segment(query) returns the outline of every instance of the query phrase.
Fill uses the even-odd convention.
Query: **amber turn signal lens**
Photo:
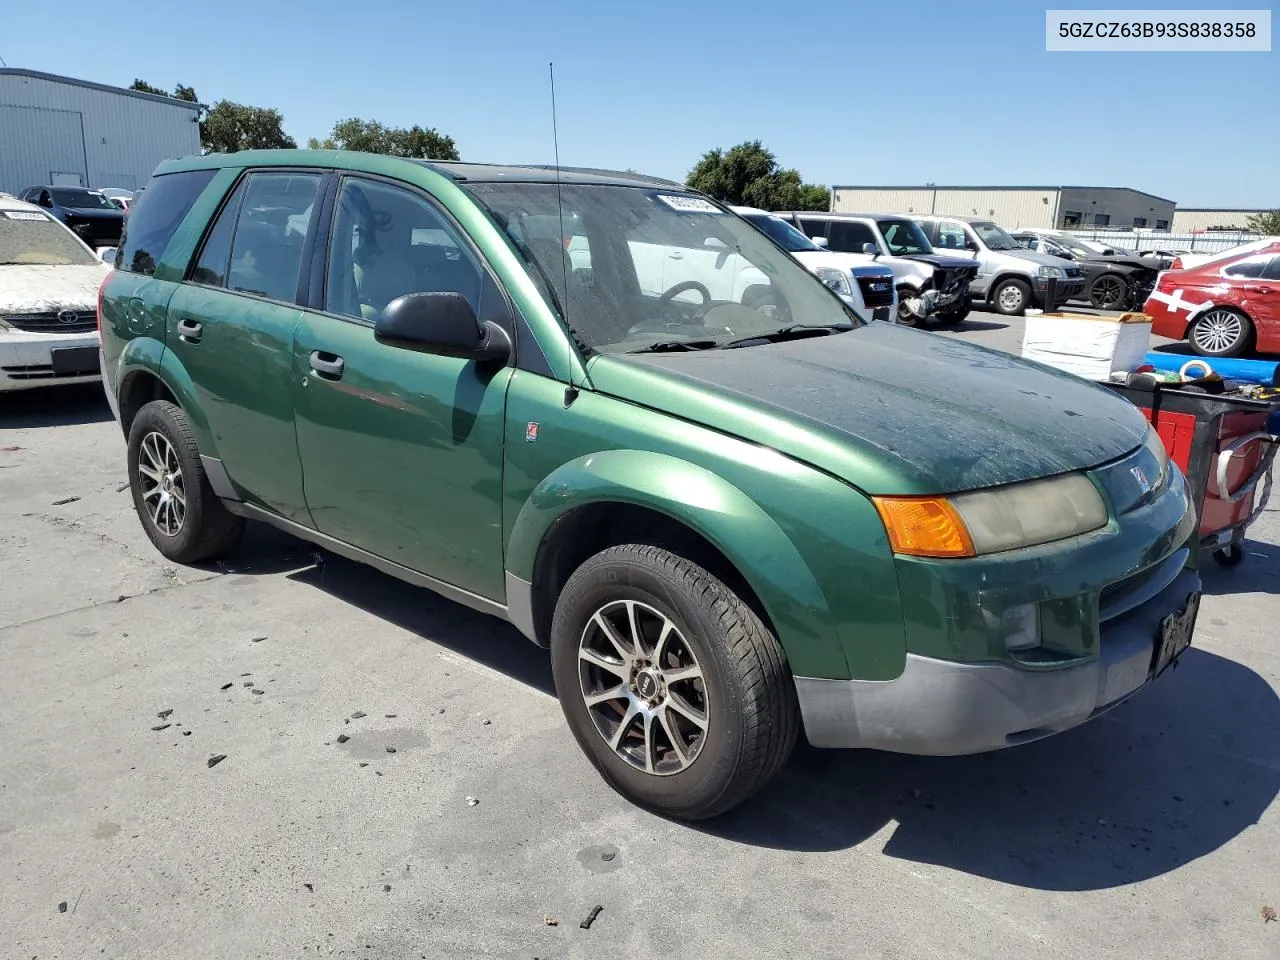
[[[872,497],[873,501],[886,528],[893,551],[897,554],[922,557],[945,558],[972,557],[976,555],[973,543],[962,519],[952,505],[945,498],[927,497]]]

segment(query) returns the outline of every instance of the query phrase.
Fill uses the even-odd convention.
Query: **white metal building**
[[[1134,227],[1168,231],[1174,218],[1175,201],[1128,188],[1069,186],[837,186],[832,187],[832,209],[839,212],[929,214],[988,217],[1008,229],[1035,228],[1056,229],[1078,227]]]
[[[1189,233],[1203,231],[1244,231],[1248,229],[1248,220],[1252,215],[1268,212],[1260,209],[1237,209],[1233,210],[1202,208],[1183,208],[1175,211],[1172,230],[1176,233]]]
[[[0,191],[14,193],[36,185],[79,185],[93,188],[112,187],[135,190],[144,183],[161,160],[201,153],[197,104],[76,79],[16,68],[0,68]]]

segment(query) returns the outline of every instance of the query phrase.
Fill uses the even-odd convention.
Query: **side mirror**
[[[973,239],[966,238],[964,245],[964,249],[973,252],[978,252],[978,245]]]
[[[728,248],[727,244],[721,239],[714,237],[709,237],[704,240],[704,247],[709,249],[722,250],[727,250]]]
[[[872,256],[876,256],[879,254],[879,250],[876,244],[871,242],[866,242],[862,244],[861,251],[864,254]]]
[[[42,194],[37,201],[38,205],[44,207],[52,207],[52,198],[47,194]]]
[[[824,249],[828,249],[829,245],[827,237],[810,237],[813,243],[820,248]]]
[[[117,254],[117,247],[101,247],[96,250],[97,255],[102,261],[110,264],[114,264]]]
[[[502,327],[490,320],[481,326],[467,298],[458,292],[409,293],[393,300],[384,307],[374,323],[375,340],[391,346],[439,355],[481,361],[507,361],[513,347],[510,337]]]

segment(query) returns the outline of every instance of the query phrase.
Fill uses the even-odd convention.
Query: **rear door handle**
[[[197,343],[201,340],[203,331],[202,324],[189,318],[184,318],[177,323],[177,330],[180,337],[185,340],[192,343]]]
[[[345,365],[342,357],[319,351],[312,351],[309,358],[310,366],[313,371],[326,377],[337,379],[342,377]]]
[[[683,254],[679,252],[670,252],[668,255],[670,259],[677,260],[683,259]]]

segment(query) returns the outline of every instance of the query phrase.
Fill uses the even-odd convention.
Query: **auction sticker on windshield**
[[[4,211],[5,216],[9,219],[31,221],[41,221],[47,219],[45,215],[40,213],[21,211]]]
[[[682,212],[694,212],[718,214],[723,213],[720,209],[710,202],[701,198],[688,196],[658,194],[657,198],[673,209]]]

